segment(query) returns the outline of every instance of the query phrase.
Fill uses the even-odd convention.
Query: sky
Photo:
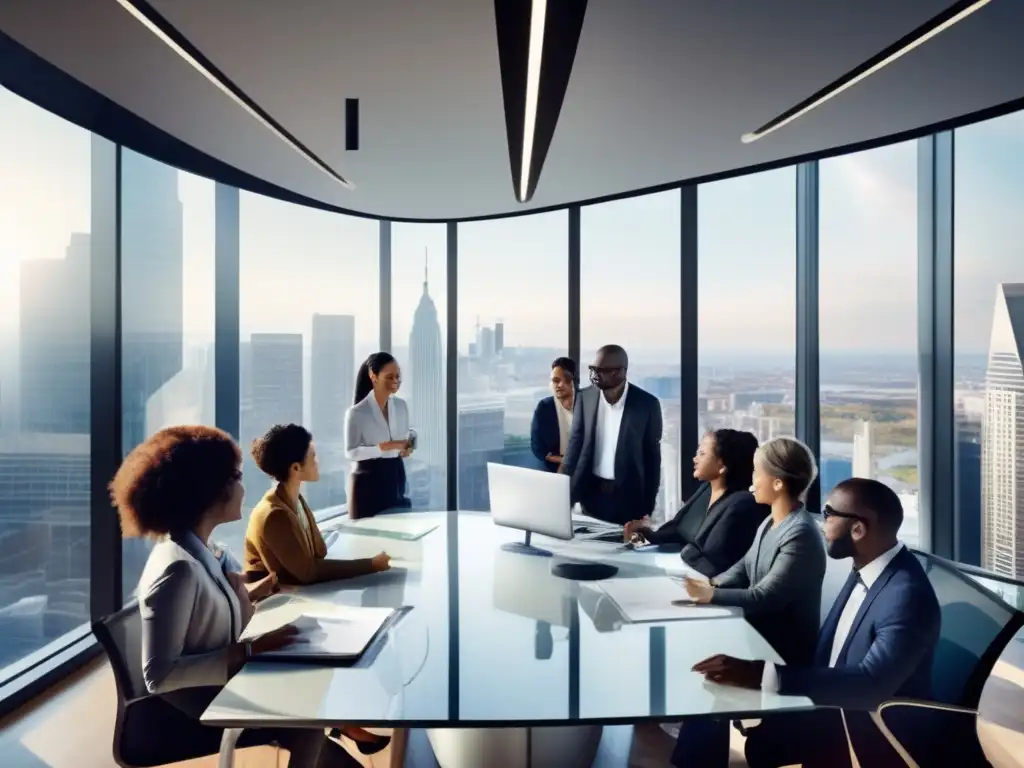
[[[823,351],[912,352],[916,349],[916,145],[912,142],[822,161],[820,168],[820,257],[821,343]],[[699,335],[702,354],[792,354],[795,329],[795,170],[789,168],[703,185],[698,189]],[[357,347],[369,349],[378,344],[378,225],[375,221],[312,210],[242,192],[240,206],[242,335],[269,330],[309,333],[313,312],[355,315]],[[584,350],[613,341],[634,350],[633,358],[671,356],[679,342],[679,216],[677,191],[585,207],[581,214],[581,339]],[[63,258],[71,233],[90,230],[90,134],[0,88],[0,333],[18,329],[19,263],[29,258]],[[986,351],[997,283],[1024,279],[1024,114],[1019,113],[959,130],[956,136],[956,339],[960,352]],[[464,351],[476,325],[504,321],[507,346],[560,347],[567,343],[567,213],[561,212],[459,225],[459,345]],[[185,326],[189,336],[212,339],[214,296],[214,184],[179,171],[185,246]],[[446,226],[394,224],[392,233],[393,345],[406,346],[428,263],[431,293],[443,323],[445,311]]]

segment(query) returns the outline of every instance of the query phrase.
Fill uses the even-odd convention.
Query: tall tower
[[[334,315],[314,314],[312,321],[311,362],[311,421],[310,428],[316,439],[328,441],[344,439],[344,417],[346,409],[352,405],[355,384],[354,345],[355,318],[350,315]]]
[[[853,437],[853,450],[852,473],[854,477],[869,479],[874,479],[874,445],[873,426],[870,421],[860,421]]]
[[[982,423],[981,481],[982,513],[982,567],[1014,579],[1024,574],[1024,478],[1019,471],[1020,457],[1024,455],[1024,371],[1022,367],[1022,343],[1024,339],[1024,284],[1001,284],[997,290],[986,376],[984,412]]]
[[[429,478],[429,491],[425,499],[412,499],[435,509],[442,509],[446,503],[444,485],[446,460],[445,447],[445,422],[444,355],[437,309],[429,293],[429,281],[425,252],[425,263],[423,291],[415,311],[409,344],[409,364],[411,383],[409,401],[411,424],[418,434],[418,443],[414,458],[425,467]]]

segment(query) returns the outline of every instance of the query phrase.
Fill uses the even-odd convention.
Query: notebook
[[[388,538],[405,541],[415,541],[424,537],[439,527],[439,523],[432,520],[418,520],[405,517],[394,519],[384,515],[375,517],[355,520],[346,520],[339,523],[339,530],[343,530],[347,533],[361,534],[384,538]]]
[[[379,635],[409,609],[401,609],[334,605],[325,607],[316,606],[289,622],[300,630],[295,643],[279,650],[254,655],[249,661],[256,662],[263,661],[272,662],[289,661],[322,664],[326,663],[347,664],[356,662]]]

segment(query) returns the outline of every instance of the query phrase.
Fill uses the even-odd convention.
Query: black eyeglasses
[[[855,514],[836,511],[831,505],[826,503],[822,510],[822,515],[824,520],[828,520],[831,517],[850,519],[856,520],[866,524],[870,522],[866,517]]]
[[[619,371],[623,370],[623,366],[606,367],[588,366],[589,370],[591,376],[597,375],[599,376],[613,374]]]

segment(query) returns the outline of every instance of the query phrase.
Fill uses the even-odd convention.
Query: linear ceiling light
[[[544,35],[547,12],[547,0],[533,0],[531,9],[527,64],[522,153],[522,163],[518,195],[519,202],[526,202],[531,196],[531,169],[535,137],[544,42]]]
[[[173,51],[291,148],[320,170],[349,190],[356,187],[305,146],[228,78],[182,34],[164,18],[145,0],[116,0],[119,4]]]
[[[992,0],[960,0],[906,36],[794,107],[752,132],[744,134],[741,139],[743,143],[751,143],[781,128],[855,85],[967,17],[988,4]]]

